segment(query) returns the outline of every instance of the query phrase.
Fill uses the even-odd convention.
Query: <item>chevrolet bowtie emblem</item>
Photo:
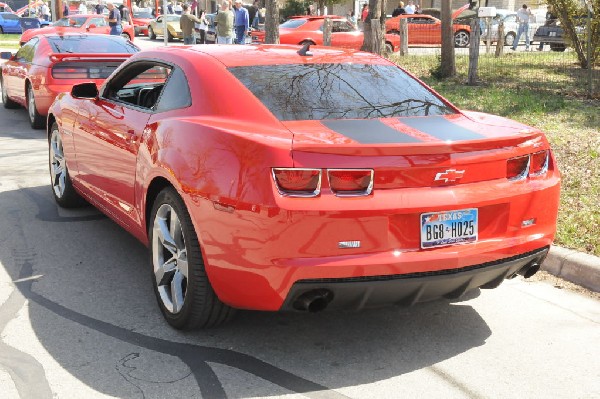
[[[442,181],[445,183],[451,182],[455,182],[461,179],[466,171],[462,170],[449,169],[444,172],[437,173],[434,180],[437,181]]]

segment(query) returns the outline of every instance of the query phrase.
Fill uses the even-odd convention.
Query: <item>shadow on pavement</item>
[[[219,328],[185,334],[171,329],[162,319],[152,291],[145,247],[114,223],[90,207],[74,211],[59,210],[53,202],[49,186],[42,186],[0,193],[0,219],[4,227],[0,239],[4,241],[0,253],[0,260],[24,297],[30,301],[29,320],[41,345],[64,370],[96,391],[118,397],[199,396],[210,398],[282,395],[291,392],[302,393],[309,397],[346,397],[328,390],[381,381],[430,366],[485,343],[491,332],[486,323],[471,306],[441,301],[405,308],[396,307],[352,313],[289,314],[241,311],[233,321]],[[240,370],[260,378],[238,379]],[[6,303],[0,307],[1,315]]]

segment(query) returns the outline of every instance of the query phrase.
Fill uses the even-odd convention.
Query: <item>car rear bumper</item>
[[[281,309],[285,311],[299,311],[306,310],[302,304],[302,298],[313,293],[317,295],[323,295],[327,303],[326,310],[348,309],[357,310],[394,304],[407,306],[440,298],[457,299],[467,292],[477,288],[496,288],[504,279],[513,277],[521,270],[535,264],[540,265],[548,253],[549,248],[545,247],[525,254],[499,260],[457,269],[449,269],[433,272],[426,272],[405,274],[332,279],[313,279],[297,281],[292,287]]]
[[[189,198],[190,209],[203,249],[207,272],[214,290],[223,302],[238,308],[275,311],[284,308],[297,283],[325,279],[359,279],[374,276],[393,276],[392,280],[403,281],[398,276],[410,276],[416,273],[421,277],[436,279],[435,273],[447,274],[454,271],[522,256],[551,245],[555,234],[559,199],[560,179],[558,172],[554,171],[546,179],[521,184],[484,182],[457,187],[392,190],[380,190],[370,197],[343,199],[323,195],[319,198],[277,198],[276,206],[237,203],[234,207],[219,200]],[[479,212],[479,234],[477,242],[425,249],[420,248],[420,215],[425,212],[465,209],[477,208]],[[506,271],[508,276],[524,265],[518,263],[484,276],[473,281],[473,287],[487,284]],[[448,290],[433,289],[424,299],[441,292],[442,296],[455,289],[453,284],[462,285],[464,281],[453,281]],[[360,240],[360,248],[342,248],[340,242]],[[477,266],[474,273],[485,271]],[[524,224],[529,220],[535,220],[532,225]]]

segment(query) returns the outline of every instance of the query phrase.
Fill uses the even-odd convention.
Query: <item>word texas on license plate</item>
[[[429,248],[461,243],[476,242],[478,237],[478,209],[465,209],[459,210],[428,213],[421,214],[421,249]]]

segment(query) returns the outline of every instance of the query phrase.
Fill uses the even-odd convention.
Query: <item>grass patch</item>
[[[565,95],[546,87],[540,88],[536,82],[531,82],[526,73],[506,73],[503,68],[486,72],[484,86],[465,86],[466,77],[440,81],[430,78],[429,73],[437,61],[435,57],[422,57],[412,56],[401,58],[399,64],[426,81],[437,91],[460,108],[501,115],[538,128],[546,133],[555,154],[562,176],[561,203],[559,214],[556,244],[600,256],[600,101]],[[548,82],[559,82],[567,76],[561,71],[552,72],[552,68],[541,68]],[[525,58],[511,57],[513,71],[526,71],[532,61]],[[429,58],[419,62],[419,58]]]
[[[17,49],[20,47],[19,44],[20,34],[2,34],[4,35],[0,35],[0,48],[5,49]]]

